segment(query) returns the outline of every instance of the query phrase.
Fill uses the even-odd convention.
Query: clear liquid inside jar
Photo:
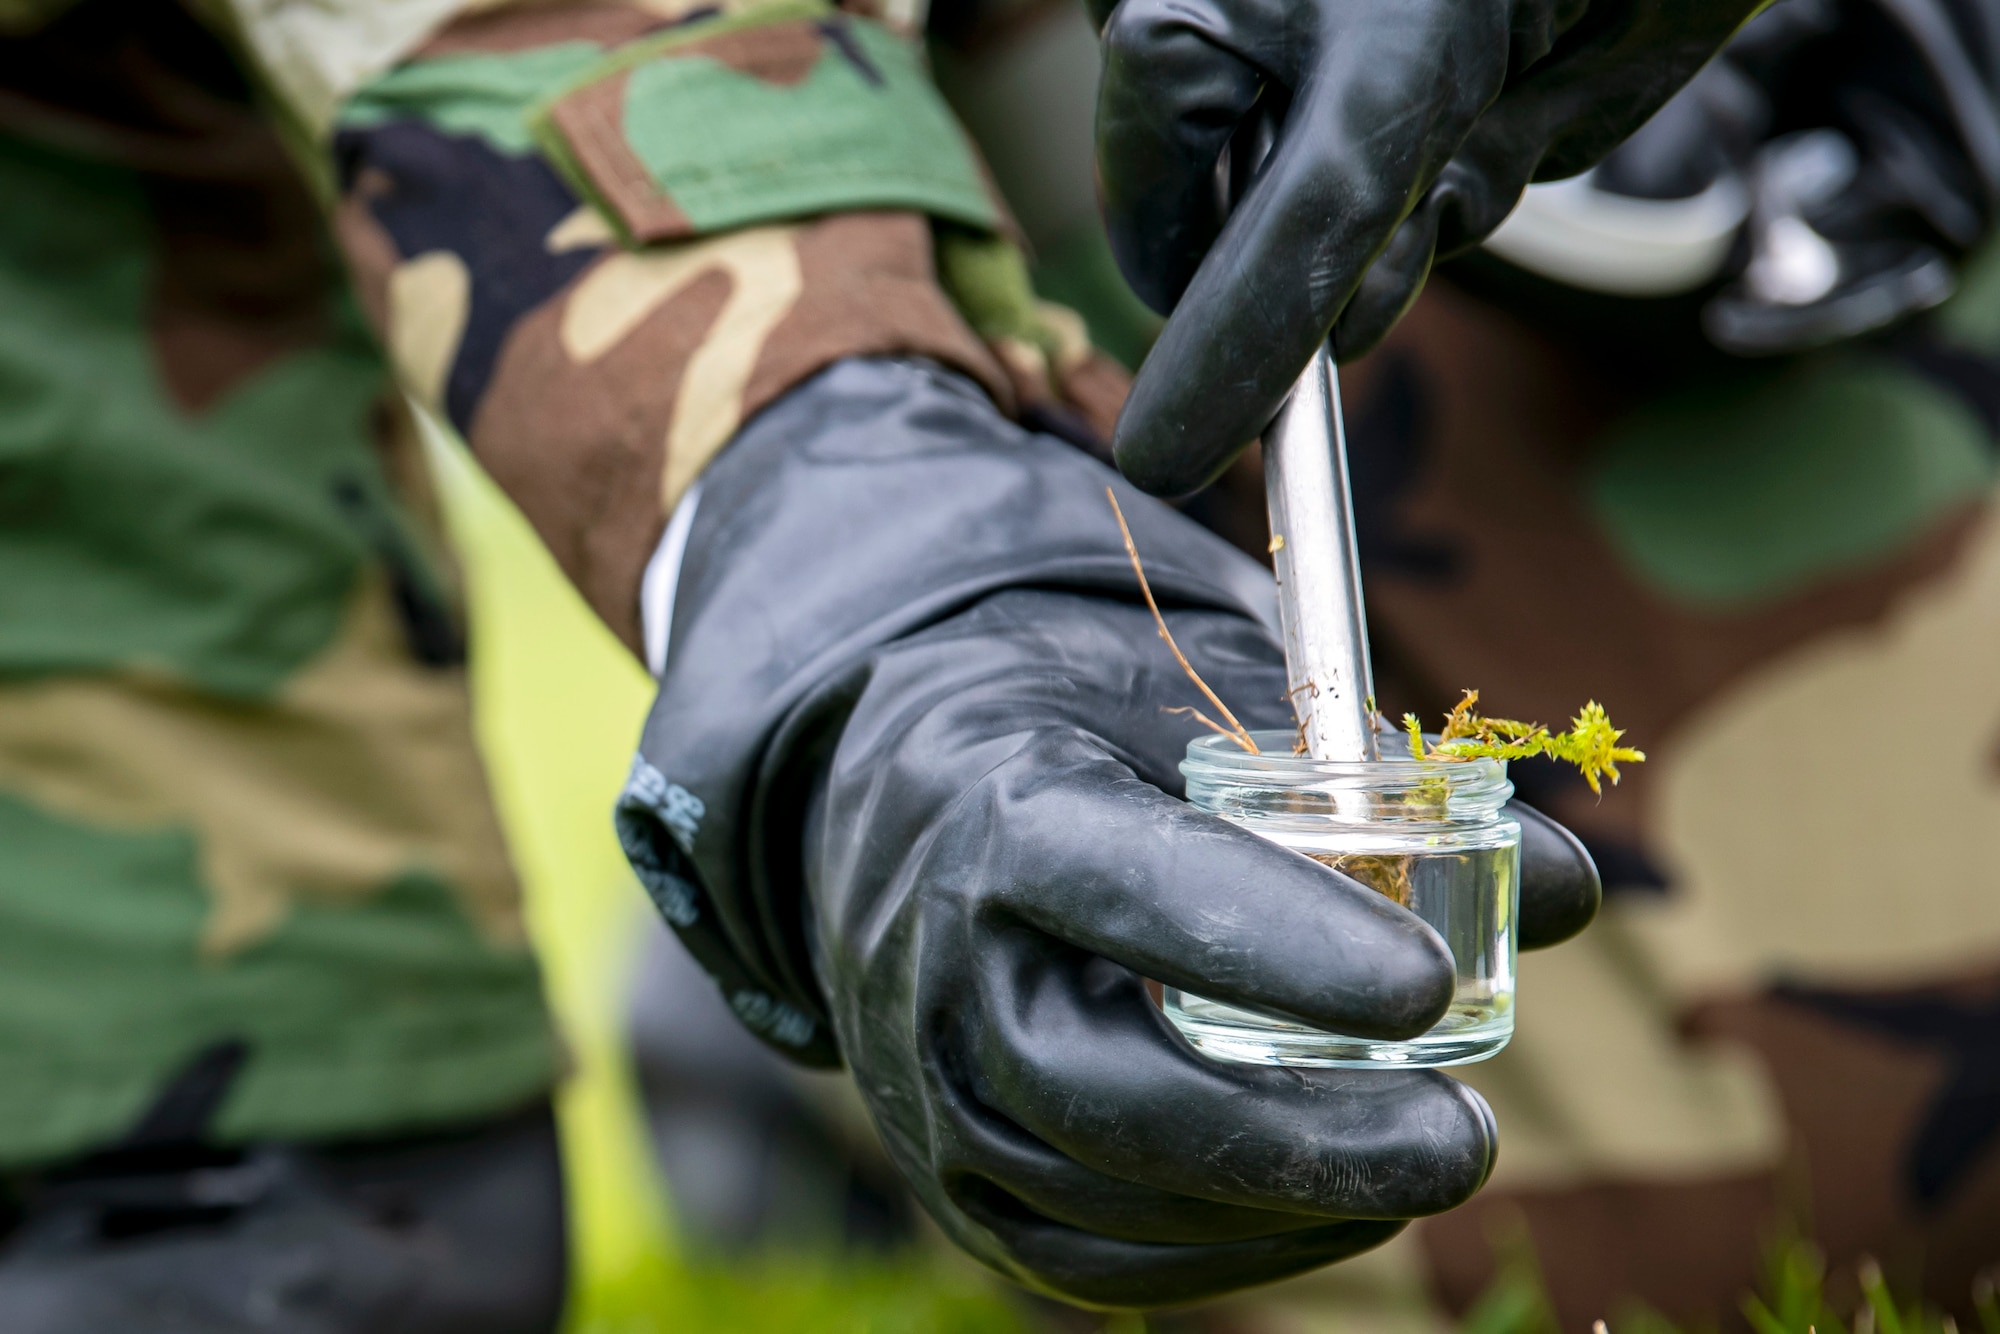
[[[1513,1032],[1520,826],[1502,810],[1513,789],[1499,760],[1417,761],[1385,734],[1382,761],[1337,763],[1293,755],[1290,733],[1255,733],[1262,754],[1243,752],[1229,737],[1209,736],[1191,742],[1182,768],[1190,803],[1359,880],[1408,908],[1440,934],[1456,962],[1456,988],[1450,1009],[1429,1031],[1396,1041],[1326,1032],[1282,1017],[1166,988],[1164,1011],[1194,1046],[1214,1058],[1248,1063],[1333,1067],[1436,1067],[1483,1061],[1503,1048]]]

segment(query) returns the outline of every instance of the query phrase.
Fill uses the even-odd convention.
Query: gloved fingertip
[[[1602,900],[1602,881],[1590,853],[1570,830],[1518,800],[1507,807],[1522,827],[1521,862],[1520,948],[1529,949],[1545,948],[1576,936],[1594,919]]]
[[[1173,467],[1161,467],[1156,452],[1125,429],[1121,420],[1119,429],[1114,432],[1112,446],[1114,465],[1123,477],[1142,492],[1165,499],[1173,499],[1184,493],[1175,486],[1179,480]]]
[[[1486,1164],[1475,1190],[1483,1188],[1491,1178],[1497,1166],[1499,1147],[1499,1137],[1497,1119],[1489,1103],[1474,1088],[1460,1084],[1480,1116],[1486,1138]]]
[[[1444,1077],[1463,1114],[1457,1145],[1463,1156],[1459,1161],[1463,1170],[1439,1171],[1436,1193],[1422,1203],[1421,1214],[1434,1214],[1458,1207],[1482,1189],[1491,1178],[1497,1163],[1499,1136],[1497,1119],[1486,1099],[1468,1084]]]
[[[1319,1202],[1323,1207],[1347,1209],[1353,1216],[1413,1218],[1436,1215],[1457,1208],[1473,1197],[1491,1179],[1498,1156],[1498,1125],[1492,1109],[1478,1091],[1440,1071],[1411,1072],[1416,1081],[1394,1089],[1402,1105],[1394,1121],[1394,1148],[1384,1144],[1375,1157],[1377,1176],[1369,1190]]]
[[[1232,448],[1217,449],[1206,442],[1208,432],[1198,436],[1187,430],[1184,421],[1177,426],[1162,420],[1172,417],[1171,404],[1157,404],[1148,382],[1149,369],[1143,366],[1113,431],[1113,461],[1122,475],[1142,492],[1165,499],[1175,499],[1193,494],[1212,482],[1249,443],[1247,438]],[[1163,372],[1151,373],[1156,382]]]
[[[1342,921],[1353,947],[1337,979],[1319,994],[1294,996],[1288,1004],[1279,1005],[1276,995],[1263,1002],[1294,1013],[1310,1024],[1353,1035],[1392,1041],[1414,1038],[1432,1029],[1448,1013],[1457,993],[1456,963],[1448,945],[1427,923],[1388,901],[1362,901],[1369,915],[1354,914]],[[1312,976],[1309,968],[1292,969],[1300,976]]]
[[[1384,1032],[1395,1038],[1414,1037],[1428,1031],[1446,1016],[1457,993],[1456,962],[1448,945],[1438,933],[1419,920],[1420,931],[1407,933],[1397,962],[1401,965],[1390,972],[1399,985],[1393,993],[1380,998],[1379,1011]]]
[[[1430,255],[1427,251],[1421,266],[1414,272],[1383,267],[1388,255],[1375,263],[1334,326],[1334,361],[1351,362],[1377,349],[1424,292],[1424,280],[1430,276]]]
[[[1344,363],[1356,360],[1375,348],[1407,313],[1423,290],[1431,266],[1435,237],[1435,222],[1414,217],[1404,222],[1388,248],[1369,269],[1335,325],[1332,336],[1336,360]]]
[[[1115,433],[1113,447],[1114,462],[1122,476],[1143,492],[1167,500],[1181,499],[1202,489],[1221,469],[1199,470],[1188,465],[1193,461],[1153,447],[1149,442],[1130,440]]]
[[[1142,221],[1107,212],[1106,235],[1113,258],[1130,291],[1151,311],[1163,319],[1169,317],[1198,267],[1207,244],[1213,241],[1212,231],[1199,237],[1204,250],[1192,250],[1189,245],[1165,246],[1149,235],[1141,239]]]
[[[1378,347],[1406,311],[1406,305],[1385,311],[1375,308],[1361,309],[1358,299],[1345,310],[1331,334],[1332,353],[1337,364],[1346,365],[1360,360]]]

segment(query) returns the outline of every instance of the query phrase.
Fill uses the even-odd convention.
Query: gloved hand
[[[1112,248],[1141,298],[1171,317],[1137,379],[1116,432],[1119,468],[1154,494],[1186,494],[1211,480],[1268,423],[1329,329],[1343,361],[1372,348],[1416,297],[1433,259],[1473,246],[1503,220],[1528,182],[1574,175],[1605,155],[1683,85],[1758,6],[1757,0],[1297,0],[1117,0],[1115,9],[1099,0],[1105,66],[1098,113],[1099,165]],[[1267,161],[1232,211],[1219,184],[1218,162],[1232,138],[1262,117],[1282,121]]]
[[[1990,236],[2000,205],[2000,54],[2000,5],[1993,0],[1899,0],[1895,3],[1791,2],[1751,23],[1726,53],[1768,97],[1779,137],[1763,145],[1747,166],[1754,192],[1744,273],[1704,311],[1704,327],[1717,346],[1745,356],[1788,353],[1868,334],[1945,301],[1956,288],[1955,268]]]
[[[891,1155],[927,1209],[962,1247],[1021,1281],[1087,1304],[1145,1306],[1184,1302],[1313,1267],[1382,1242],[1411,1217],[1453,1207],[1479,1187],[1493,1164],[1495,1127],[1478,1095],[1438,1072],[1313,1071],[1215,1063],[1195,1054],[1147,997],[1146,978],[1363,1035],[1411,1036],[1442,1015],[1453,989],[1449,956],[1431,928],[1361,884],[1179,802],[1178,764],[1194,726],[1163,710],[1198,698],[1153,632],[1103,493],[1111,474],[1070,446],[1014,428],[966,383],[919,362],[844,362],[755,420],[706,474],[674,605],[672,645],[619,824],[642,880],[751,1026],[805,1058],[845,1057]],[[1264,571],[1186,519],[1121,487],[1135,537],[1180,646],[1251,726],[1285,722],[1283,658],[1261,613],[1272,588]],[[1524,810],[1523,940],[1542,944],[1581,929],[1597,906],[1595,869],[1566,832]]]

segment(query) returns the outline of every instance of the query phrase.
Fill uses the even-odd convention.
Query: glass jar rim
[[[1190,741],[1182,767],[1199,766],[1202,779],[1262,786],[1307,787],[1329,782],[1342,786],[1391,785],[1400,788],[1430,780],[1443,780],[1454,789],[1479,788],[1506,783],[1506,761],[1488,758],[1444,760],[1418,759],[1409,753],[1405,734],[1383,731],[1382,758],[1369,761],[1326,761],[1295,753],[1296,736],[1291,730],[1254,730],[1250,734],[1260,751],[1254,754],[1243,750],[1232,735],[1210,734]]]

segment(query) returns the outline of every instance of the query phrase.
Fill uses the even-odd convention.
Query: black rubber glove
[[[1183,494],[1205,485],[1267,424],[1329,329],[1342,360],[1372,348],[1415,298],[1433,260],[1475,245],[1507,216],[1527,182],[1571,176],[1593,164],[1648,118],[1733,34],[1757,0],[1121,0],[1104,15],[1104,74],[1098,113],[1099,163],[1110,236],[1121,266],[1142,298],[1171,317],[1139,375],[1116,432],[1117,463],[1138,486],[1157,494]],[[1283,120],[1268,160],[1226,221],[1218,160],[1253,117]]]
[[[1805,7],[1794,1],[1762,15],[1729,47],[1729,61],[1750,73],[1772,104],[1777,139],[1764,145],[1747,168],[1755,193],[1743,279],[1718,295],[1705,312],[1704,327],[1717,345],[1745,356],[1793,352],[1867,334],[1941,302],[1954,292],[1956,267],[1990,236],[2000,205],[2000,7],[1996,0],[1827,0]]]
[[[1192,1300],[1323,1264],[1385,1240],[1408,1218],[1455,1206],[1480,1186],[1494,1161],[1494,1127],[1478,1095],[1438,1072],[1312,1071],[1214,1063],[1195,1054],[1146,995],[1144,977],[1362,1035],[1410,1036],[1442,1015],[1453,989],[1449,957],[1432,929],[1370,889],[1176,800],[1190,723],[1163,710],[1199,700],[1153,631],[1103,492],[1113,474],[1068,445],[1012,427],[967,383],[919,362],[846,362],[761,415],[707,472],[678,589],[669,658],[618,824],[646,886],[752,1027],[804,1059],[846,1059],[890,1153],[928,1210],[962,1247],[1021,1281],[1087,1304],[1149,1306]],[[1179,643],[1247,723],[1283,724],[1283,658],[1260,614],[1271,588],[1266,572],[1178,514],[1118,486]],[[1526,811],[1522,932],[1538,944],[1580,930],[1597,906],[1596,872],[1567,833]]]

